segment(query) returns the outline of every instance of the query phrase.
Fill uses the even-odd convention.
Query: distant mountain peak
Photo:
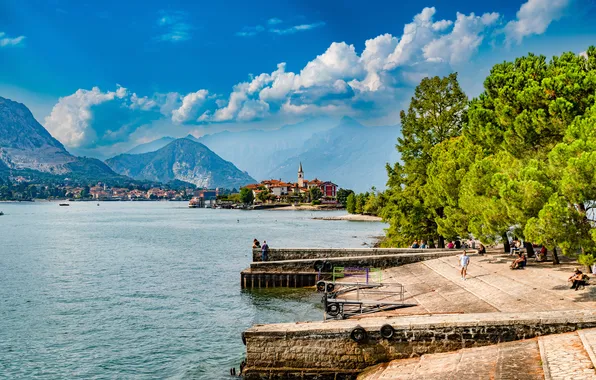
[[[343,127],[351,127],[360,128],[364,127],[363,125],[356,120],[349,116],[343,116],[340,120],[338,126]]]
[[[199,187],[213,188],[217,187],[230,188],[239,188],[247,184],[256,182],[252,177],[241,171],[230,162],[224,160],[203,144],[186,138],[180,138],[172,141],[157,151],[140,154],[123,154],[107,160],[106,164],[118,173],[132,177],[139,180],[159,181],[165,183],[175,180],[191,183]]]

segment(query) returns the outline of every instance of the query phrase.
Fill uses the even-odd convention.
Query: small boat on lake
[[[60,203],[59,206],[70,206],[70,204],[66,203]]]
[[[189,202],[188,208],[201,208],[205,206],[203,198],[195,197],[193,197]]]
[[[0,211],[0,216],[4,215],[3,211]]]

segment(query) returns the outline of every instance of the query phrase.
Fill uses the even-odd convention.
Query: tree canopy
[[[484,91],[469,102],[459,87],[456,74],[443,78],[425,78],[416,89],[408,111],[401,111],[403,137],[398,140],[397,148],[403,160],[388,169],[388,200],[380,215],[390,223],[386,245],[403,245],[414,239],[453,238],[466,238],[471,234],[487,242],[497,242],[509,233],[550,248],[558,247],[564,254],[596,254],[596,227],[594,217],[596,195],[596,48],[590,47],[585,54],[565,53],[550,60],[533,54],[495,65],[484,82]]]

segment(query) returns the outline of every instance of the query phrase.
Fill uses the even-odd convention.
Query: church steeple
[[[300,163],[298,173],[298,186],[302,188],[303,186],[304,188],[304,175],[301,161]]]

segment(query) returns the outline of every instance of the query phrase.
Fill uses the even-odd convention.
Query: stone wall
[[[316,261],[321,261],[329,263],[328,267],[338,266],[349,267],[371,267],[383,269],[437,258],[456,255],[462,252],[458,250],[419,250],[414,250],[415,253],[400,252],[391,254],[380,254],[378,250],[376,255],[364,255],[332,257],[277,261],[255,262],[251,263],[250,269],[254,272],[297,272],[314,271],[314,265]],[[350,250],[345,250],[346,255],[350,254]]]
[[[313,259],[320,259],[336,257],[355,256],[369,256],[394,254],[417,253],[424,252],[445,251],[445,249],[423,249],[401,248],[315,248],[270,248],[268,261],[296,260]],[[253,257],[253,262],[261,262],[261,249],[253,249],[252,255]]]
[[[365,368],[379,363],[433,353],[437,353],[524,339],[550,334],[569,332],[579,329],[596,327],[596,311],[555,311],[528,313],[500,313],[422,316],[383,318],[369,318],[357,320],[255,326],[244,333],[247,349],[245,379],[297,378],[304,379],[355,379],[356,375]],[[359,344],[349,337],[351,332],[358,325],[366,330],[368,338]],[[394,336],[389,339],[383,338],[379,332],[383,324],[390,324],[395,330]]]

